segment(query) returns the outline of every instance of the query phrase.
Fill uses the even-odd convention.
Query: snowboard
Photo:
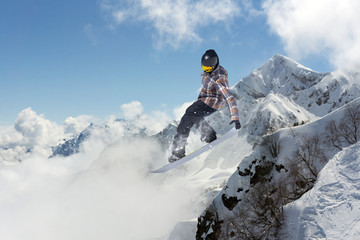
[[[162,173],[170,170],[191,160],[205,152],[220,144],[221,143],[235,135],[235,134],[239,131],[234,128],[232,128],[226,133],[222,136],[214,141],[205,145],[191,153],[180,159],[174,162],[168,164],[156,170],[150,171],[150,173]]]

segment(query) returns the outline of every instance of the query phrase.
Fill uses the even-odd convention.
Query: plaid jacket
[[[202,101],[209,106],[215,109],[221,109],[225,103],[225,101],[228,105],[231,113],[231,120],[239,120],[239,113],[237,105],[234,97],[229,90],[228,78],[228,74],[226,70],[221,66],[220,66],[211,73],[202,72],[202,87],[198,99]]]

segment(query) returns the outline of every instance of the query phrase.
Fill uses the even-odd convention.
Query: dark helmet
[[[210,73],[219,66],[219,59],[217,54],[214,49],[210,49],[206,51],[202,57],[201,62],[202,67],[203,71]]]

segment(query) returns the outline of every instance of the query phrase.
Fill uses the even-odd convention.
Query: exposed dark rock
[[[229,209],[230,211],[242,200],[236,199],[238,198],[233,196],[231,197],[227,197],[224,193],[222,196],[222,201],[225,207]]]

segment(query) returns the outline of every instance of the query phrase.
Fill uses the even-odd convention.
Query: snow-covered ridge
[[[360,127],[360,97],[341,108],[315,121],[296,127],[289,126],[273,134],[265,136],[254,149],[250,155],[240,160],[238,168],[229,179],[226,185],[200,217],[198,223],[197,239],[203,239],[210,237],[232,239],[246,239],[252,236],[279,239],[309,239],[314,238],[319,239],[336,236],[340,237],[345,232],[350,236],[360,235],[358,231],[354,231],[343,223],[340,229],[334,230],[337,221],[335,217],[327,217],[322,214],[333,214],[337,216],[341,215],[341,211],[353,211],[352,205],[359,206],[359,199],[350,192],[340,194],[345,197],[340,201],[333,196],[341,195],[325,190],[333,185],[333,180],[322,181],[317,179],[317,174],[313,176],[309,174],[309,170],[320,171],[325,165],[339,150],[329,144],[329,124],[332,120],[338,127],[350,120],[345,118],[351,108],[357,115],[357,127]],[[300,158],[309,158],[310,168],[304,167],[300,176],[307,175],[306,179],[300,178],[296,181],[290,181],[295,176],[293,159]],[[305,196],[298,201],[286,208],[284,213],[280,212],[282,205],[293,201],[301,196],[301,192],[311,188],[316,181],[320,186],[312,190],[312,196],[317,196],[315,200]],[[328,211],[317,208],[325,203],[322,196],[323,191],[329,196],[326,200],[326,205],[334,207]],[[358,164],[347,155],[346,149],[343,153],[345,160],[357,168]],[[358,224],[357,216],[359,211],[346,221],[354,225]],[[269,205],[256,204],[259,197],[269,200]],[[294,186],[302,181],[302,188],[296,187],[298,195],[294,194]],[[341,178],[344,182],[348,175],[355,171],[351,170],[350,172],[342,171],[345,177]],[[356,178],[349,179],[353,187],[358,183]],[[265,215],[271,214],[261,220],[257,214]],[[293,236],[294,228],[297,229],[298,235]],[[360,140],[360,132],[358,131],[357,136]],[[334,189],[338,188],[339,184],[335,184]],[[318,218],[324,222],[317,222]],[[357,154],[350,150],[352,155]],[[330,166],[335,165],[330,161]],[[266,210],[268,206],[272,210]],[[339,166],[343,169],[348,167]],[[354,187],[348,188],[353,191]],[[284,214],[285,218],[280,217]],[[296,219],[300,216],[300,220]]]
[[[360,81],[358,72],[352,72],[338,71],[331,73],[319,73],[305,67],[286,57],[280,55],[276,55],[261,67],[255,70],[248,76],[242,79],[235,86],[234,93],[238,98],[251,97],[256,99],[266,97],[269,93],[280,94],[290,99],[310,112],[318,116],[322,116],[343,105],[359,97],[360,97]]]

